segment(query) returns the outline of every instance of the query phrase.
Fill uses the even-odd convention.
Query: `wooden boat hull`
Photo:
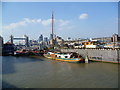
[[[85,61],[81,58],[62,58],[54,57],[54,58],[46,54],[44,54],[44,58],[45,56],[46,58],[55,60],[60,61],[69,62],[73,62],[77,63]]]

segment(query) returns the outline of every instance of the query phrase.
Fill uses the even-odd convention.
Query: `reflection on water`
[[[81,63],[71,63],[63,62],[52,60],[47,59],[43,57],[38,58],[20,57],[6,56],[1,60],[3,60],[2,65],[3,70],[2,73],[3,74],[2,78],[3,84],[3,88],[117,88],[118,86],[118,65],[116,64],[105,63],[97,62],[92,63],[92,62],[87,64]]]

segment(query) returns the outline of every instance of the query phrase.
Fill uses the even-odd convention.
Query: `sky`
[[[107,37],[111,36],[115,33],[118,33],[118,3],[116,2],[2,2],[2,32],[0,32],[3,37],[5,41],[9,40],[9,36],[12,35],[15,37],[22,37],[26,34],[31,39],[38,39],[38,38],[42,33],[44,37],[49,37],[51,33],[51,24],[52,10],[54,13],[54,33],[59,36],[60,36],[64,39],[66,39],[69,37],[76,39],[74,38],[90,38],[103,37]]]

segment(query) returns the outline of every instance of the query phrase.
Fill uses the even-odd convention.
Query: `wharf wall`
[[[2,56],[2,47],[0,47],[0,56]]]
[[[120,59],[120,50],[118,49],[112,50],[114,49],[61,49],[62,52],[76,52],[83,56],[84,57],[88,56],[88,58],[89,60],[100,61],[106,62],[119,63]]]

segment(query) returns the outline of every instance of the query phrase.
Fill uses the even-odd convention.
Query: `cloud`
[[[41,23],[46,26],[47,25],[51,24],[52,20],[53,19],[49,19],[45,20],[42,20]]]
[[[59,25],[59,27],[65,26],[69,24],[71,22],[67,20],[66,21],[61,19],[57,21]]]
[[[84,19],[88,18],[88,14],[84,13],[82,14],[80,14],[79,19]]]
[[[8,30],[13,29],[20,27],[29,25],[30,24],[40,24],[44,26],[50,25],[52,23],[52,19],[48,19],[44,20],[40,19],[34,19],[24,18],[20,21],[15,23],[12,23],[8,25],[3,26],[3,29],[7,30],[8,28]],[[70,21],[66,20],[58,19],[59,20],[54,19],[54,23],[55,22],[57,26],[61,27],[62,26],[68,25]]]
[[[20,26],[25,26],[26,24],[26,22],[24,21],[19,21],[21,22],[14,23],[8,24],[10,25],[3,26],[3,29],[12,29],[16,28]]]
[[[24,18],[24,21],[27,23],[40,23],[41,21],[41,19],[34,19]]]

